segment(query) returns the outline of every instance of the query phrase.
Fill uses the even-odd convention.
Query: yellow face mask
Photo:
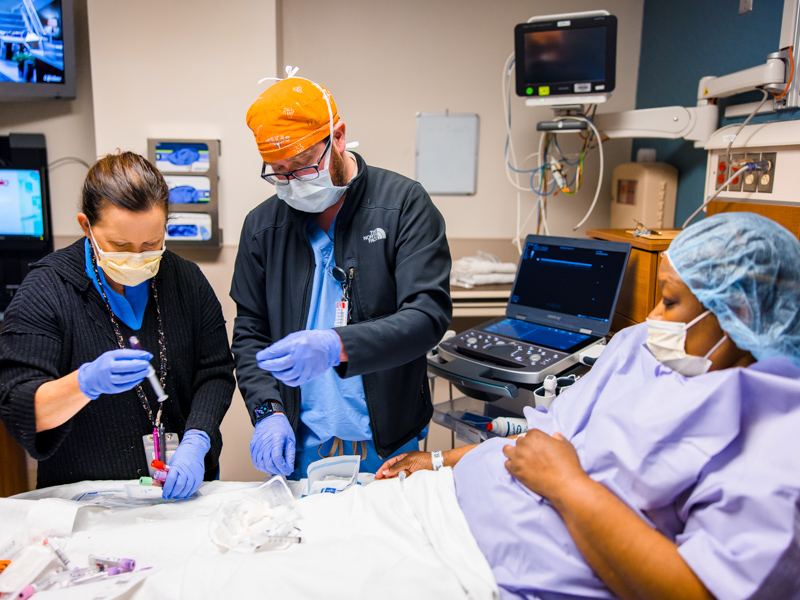
[[[106,252],[100,249],[89,227],[97,259],[97,263],[107,277],[119,284],[130,287],[134,287],[154,277],[158,272],[162,256],[165,249],[165,241],[161,250],[137,253],[129,252]]]

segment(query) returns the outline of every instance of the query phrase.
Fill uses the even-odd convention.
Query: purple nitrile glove
[[[294,470],[295,450],[296,442],[294,433],[288,420],[283,413],[275,413],[257,422],[251,441],[250,450],[254,466],[260,471],[274,475],[281,474],[288,477]]]
[[[187,498],[197,491],[203,481],[205,470],[204,458],[210,447],[210,438],[204,431],[192,429],[184,433],[183,438],[168,464],[169,471],[163,486],[162,495],[164,499]]]
[[[96,399],[102,394],[117,394],[128,390],[132,388],[147,376],[152,356],[149,352],[131,349],[118,349],[105,352],[92,362],[85,363],[80,366],[78,372],[78,382],[81,392],[92,400]]]
[[[334,329],[326,330],[306,330],[293,333],[257,353],[256,358],[259,368],[271,372],[274,377],[290,387],[297,387],[317,377],[329,368],[340,364],[341,340]]]

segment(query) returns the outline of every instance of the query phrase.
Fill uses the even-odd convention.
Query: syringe
[[[147,378],[156,394],[158,403],[164,402],[168,397],[160,383],[158,378],[152,365],[149,365],[148,370]],[[143,350],[143,349],[137,336],[132,336],[129,339],[132,349]]]

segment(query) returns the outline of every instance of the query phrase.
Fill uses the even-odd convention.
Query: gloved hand
[[[306,330],[293,333],[257,353],[256,358],[259,368],[271,372],[274,377],[289,386],[296,387],[313,379],[329,368],[340,364],[341,340],[333,329],[327,330]]]
[[[78,371],[78,382],[80,390],[93,401],[103,394],[115,394],[126,391],[132,388],[147,376],[150,365],[149,361],[153,356],[149,352],[131,349],[118,349],[105,352],[92,362],[82,364]]]
[[[274,475],[281,474],[288,477],[294,470],[295,450],[296,441],[294,433],[288,420],[285,415],[279,413],[270,415],[257,423],[251,440],[250,451],[254,466],[260,471]]]
[[[210,447],[210,438],[204,431],[196,430],[190,430],[184,433],[183,438],[168,464],[169,471],[163,486],[162,495],[164,499],[187,498],[197,491],[203,481],[205,470],[204,458]]]

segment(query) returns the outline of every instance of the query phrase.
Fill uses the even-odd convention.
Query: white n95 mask
[[[162,249],[157,251],[147,251],[139,253],[127,252],[106,252],[100,249],[90,228],[90,232],[97,258],[97,263],[107,277],[119,284],[130,287],[134,287],[154,277],[158,272],[165,245],[162,245]]]
[[[703,313],[688,323],[646,319],[648,332],[647,346],[657,360],[674,371],[688,377],[692,377],[708,372],[712,365],[709,356],[728,338],[726,333],[704,357],[687,354],[685,348],[686,334],[687,330],[712,312],[708,310]]]

